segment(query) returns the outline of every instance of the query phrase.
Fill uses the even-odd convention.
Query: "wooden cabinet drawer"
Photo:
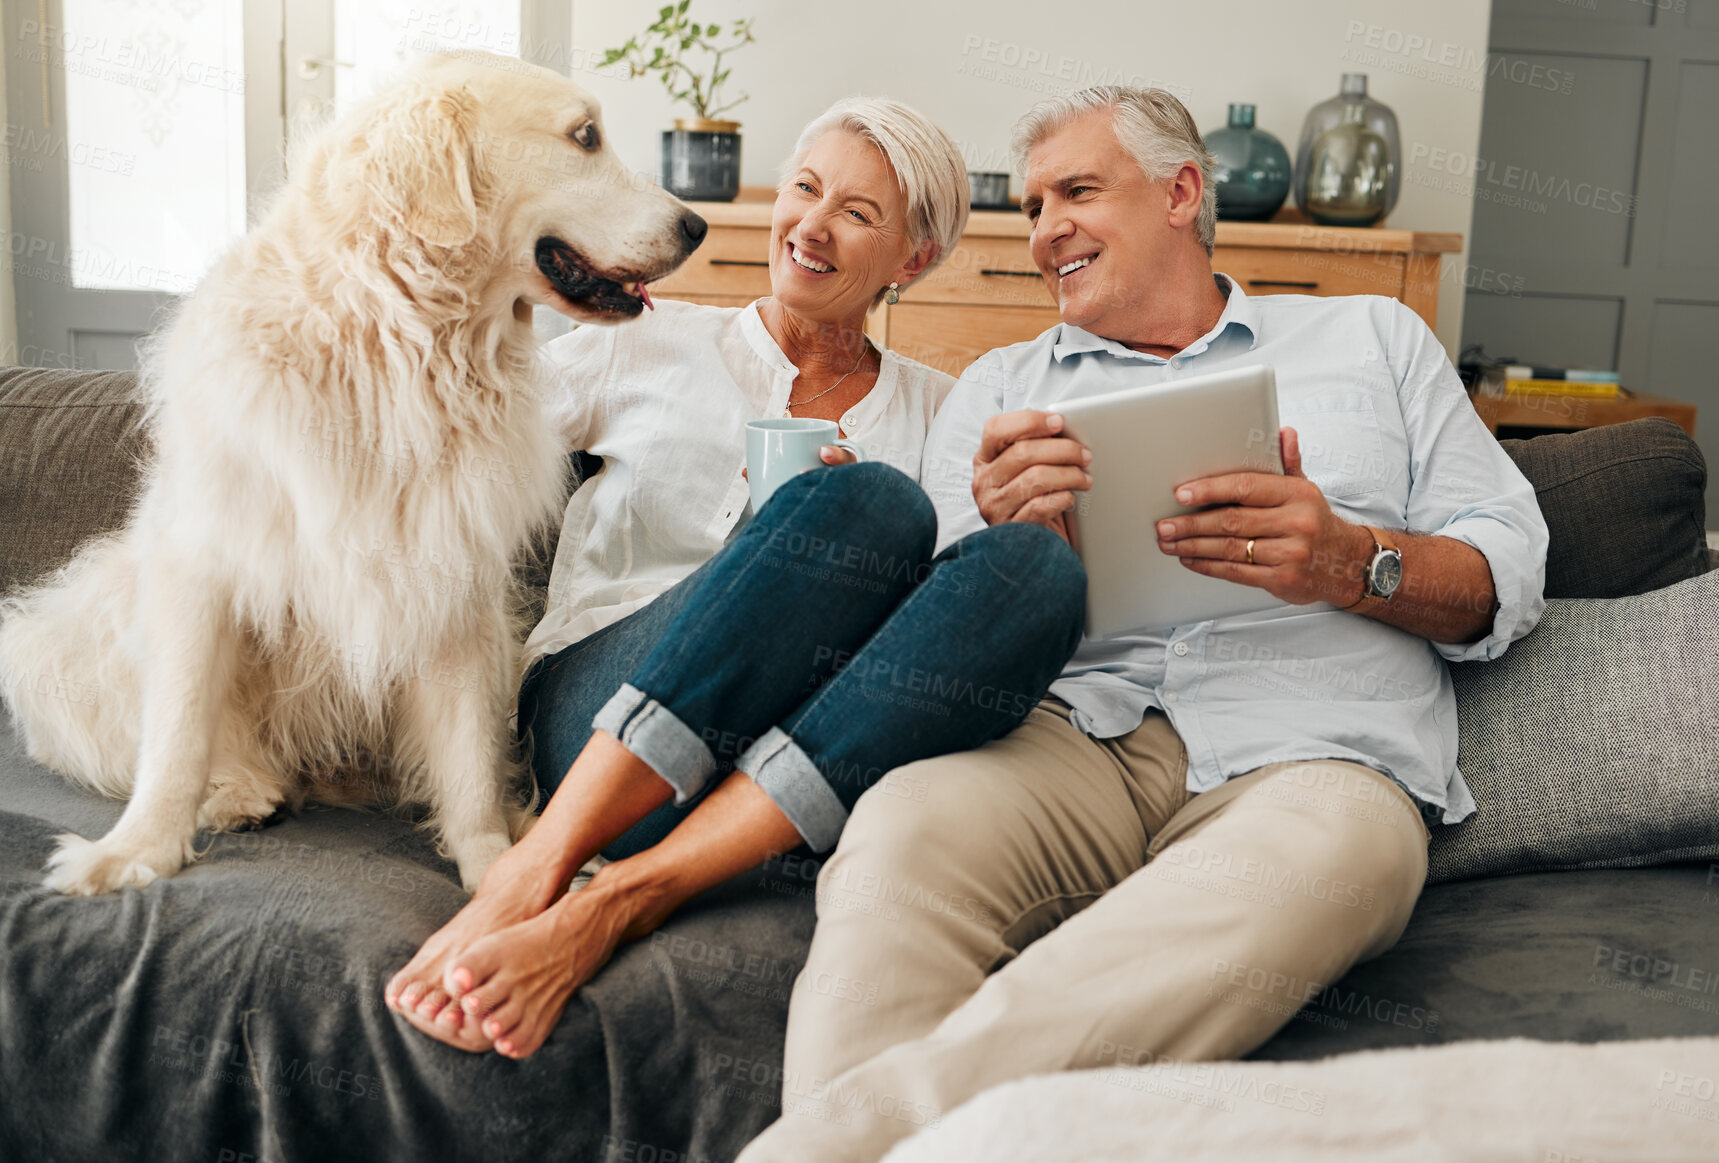
[[[671,298],[718,295],[739,297],[746,302],[771,293],[768,266],[769,230],[765,229],[737,227],[711,227],[705,240],[680,269],[651,285],[652,293]]]
[[[903,293],[915,303],[955,303],[1007,307],[1055,307],[1055,301],[1033,263],[1026,239],[979,236],[966,236],[938,267]]]
[[[1056,309],[1031,307],[989,307],[982,309],[950,304],[917,304],[904,301],[889,310],[888,345],[891,350],[957,377],[976,359],[989,350],[1034,338],[1061,320]]]
[[[1218,247],[1213,258],[1213,269],[1236,278],[1248,295],[1290,293],[1323,296],[1370,294],[1401,298],[1403,294],[1405,261],[1402,253],[1344,254],[1322,251],[1259,247]]]

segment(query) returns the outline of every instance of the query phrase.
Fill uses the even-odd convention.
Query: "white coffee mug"
[[[746,427],[747,472],[753,513],[758,513],[777,488],[798,473],[821,466],[820,449],[828,444],[843,447],[863,461],[863,450],[852,440],[838,438],[839,428],[835,421],[815,418],[774,418],[749,421]]]

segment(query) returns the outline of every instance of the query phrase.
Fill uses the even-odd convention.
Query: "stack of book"
[[[1482,382],[1482,392],[1492,396],[1534,394],[1599,397],[1615,397],[1623,394],[1617,373],[1609,371],[1522,365],[1505,365],[1486,369]]]

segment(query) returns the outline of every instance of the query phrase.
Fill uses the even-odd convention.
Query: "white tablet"
[[[1086,635],[1100,638],[1149,629],[1163,629],[1282,605],[1265,590],[1195,573],[1158,549],[1157,520],[1197,511],[1175,501],[1174,488],[1195,479],[1239,471],[1282,473],[1275,378],[1271,367],[1252,365],[1165,383],[1059,403],[1054,409],[1066,418],[1066,432],[1092,450],[1091,489],[1076,493],[1076,507],[1070,515],[1071,542],[1084,563],[1088,579]]]

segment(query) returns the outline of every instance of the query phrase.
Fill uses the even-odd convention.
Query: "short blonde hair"
[[[1077,117],[1101,109],[1113,110],[1113,127],[1120,142],[1150,180],[1172,179],[1187,162],[1197,166],[1203,177],[1203,197],[1195,222],[1196,236],[1210,256],[1215,246],[1216,188],[1213,178],[1215,162],[1186,107],[1173,94],[1161,89],[1102,85],[1047,100],[1033,107],[1015,123],[1011,145],[1017,167],[1024,173],[1029,152],[1039,142]]]
[[[966,227],[971,192],[964,159],[952,138],[936,124],[907,105],[893,100],[856,97],[841,99],[803,129],[781,175],[783,184],[795,173],[814,144],[831,131],[849,132],[875,145],[892,168],[907,202],[907,228],[915,251],[928,239],[936,243],[936,252],[921,274],[921,278],[952,252]]]

